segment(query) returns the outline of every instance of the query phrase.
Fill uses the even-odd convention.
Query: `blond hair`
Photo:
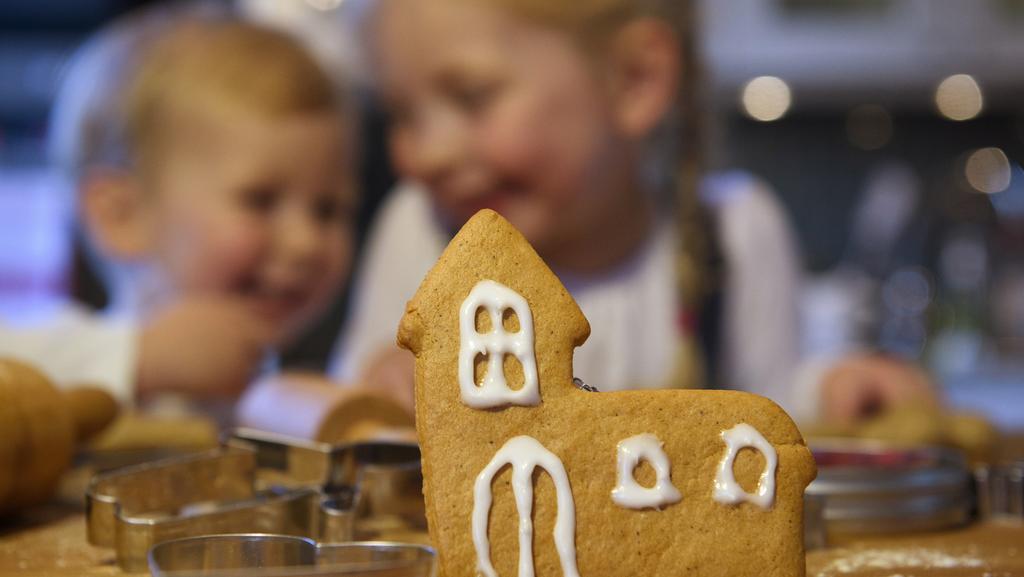
[[[679,86],[673,108],[653,138],[649,154],[662,164],[656,168],[665,184],[668,208],[673,211],[678,228],[679,241],[676,271],[680,300],[686,310],[699,316],[709,299],[718,289],[721,275],[717,245],[712,233],[711,215],[698,198],[698,188],[703,160],[700,90],[701,69],[697,55],[696,14],[693,0],[485,0],[490,4],[533,22],[567,32],[598,58],[616,31],[631,20],[646,17],[655,18],[669,25],[677,36],[680,48]],[[702,355],[694,341],[682,344],[681,364],[686,365],[672,378],[677,386],[695,386],[705,380]]]
[[[144,167],[174,123],[166,122],[171,113],[186,109],[243,110],[271,117],[345,109],[343,94],[314,60],[297,42],[281,33],[257,25],[241,22],[222,10],[192,9],[182,11],[155,10],[133,15],[111,26],[85,45],[74,60],[59,93],[54,110],[51,129],[51,155],[56,164],[75,176],[95,166]]]

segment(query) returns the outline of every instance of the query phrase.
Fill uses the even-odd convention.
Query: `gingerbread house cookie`
[[[426,506],[431,537],[439,552],[440,574],[445,577],[502,576],[765,576],[794,577],[804,575],[802,509],[804,488],[815,476],[814,461],[793,421],[772,401],[744,392],[688,390],[590,392],[573,384],[572,351],[589,337],[590,326],[571,296],[518,231],[496,213],[485,209],[472,218],[453,240],[412,299],[399,328],[398,342],[416,355],[416,421],[423,457]]]

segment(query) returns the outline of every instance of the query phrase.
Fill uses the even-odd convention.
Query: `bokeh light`
[[[946,286],[960,293],[981,290],[987,281],[989,273],[988,262],[988,254],[983,237],[977,231],[969,230],[956,233],[941,247],[939,258],[939,270]]]
[[[957,74],[945,78],[938,86],[935,93],[935,102],[940,113],[947,118],[957,121],[963,121],[972,119],[978,116],[983,108],[983,97],[980,87],[975,79],[967,74]]]
[[[1011,180],[1011,167],[1008,157],[999,147],[986,147],[974,151],[967,158],[964,168],[964,175],[971,188],[979,192],[991,194],[1002,192],[1009,187]]]
[[[744,112],[753,119],[765,122],[777,120],[783,117],[789,109],[792,103],[792,96],[790,88],[782,79],[772,76],[760,76],[751,80],[744,85],[741,94],[741,102]]]
[[[991,203],[997,214],[1008,223],[1012,221],[1019,221],[1024,223],[1024,168],[1018,163],[1011,161],[1011,169],[1010,184],[1008,188],[998,194],[991,195]],[[1024,332],[1024,323],[1021,328]]]
[[[932,282],[926,270],[918,267],[905,267],[897,270],[886,279],[882,287],[882,299],[889,311],[897,315],[921,315],[932,301],[933,293]]]

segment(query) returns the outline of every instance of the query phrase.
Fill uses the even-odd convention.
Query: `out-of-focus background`
[[[997,424],[1020,429],[1024,421],[1024,0],[706,0],[698,9],[709,128],[708,164],[715,169],[743,168],[760,175],[777,191],[796,229],[808,274],[801,301],[808,351],[822,354],[855,344],[917,359],[931,369],[957,405],[984,410]],[[7,0],[0,9],[0,313],[6,317],[30,316],[66,294],[100,307],[106,297],[82,260],[73,229],[73,198],[46,160],[45,139],[49,107],[70,55],[85,37],[107,21],[146,2],[126,0]],[[239,8],[258,19],[294,32],[334,70],[359,73],[349,26],[356,0],[239,0]],[[379,118],[367,102],[361,231],[393,181],[384,152]],[[285,355],[286,364],[322,367],[344,314],[344,294],[314,331]]]

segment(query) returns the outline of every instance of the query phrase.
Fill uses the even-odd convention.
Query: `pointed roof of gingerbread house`
[[[572,348],[581,345],[590,334],[590,326],[579,307],[563,285],[519,231],[508,221],[493,210],[483,209],[472,217],[452,240],[438,261],[425,278],[414,297],[408,303],[398,331],[398,344],[418,354],[432,345],[442,346],[452,339],[459,340],[458,307],[478,282],[486,280],[496,281],[525,297],[533,315],[536,335],[546,335],[542,340],[561,344],[560,348],[571,355]]]

